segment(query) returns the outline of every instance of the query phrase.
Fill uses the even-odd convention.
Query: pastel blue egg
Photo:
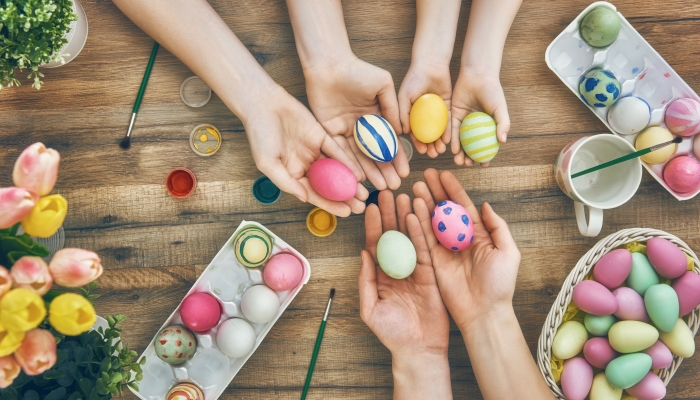
[[[361,117],[357,120],[354,126],[353,131],[355,141],[358,147],[366,156],[375,161],[382,162],[389,162],[393,160],[397,153],[398,147],[398,140],[394,130],[386,120],[378,115],[369,114]]]

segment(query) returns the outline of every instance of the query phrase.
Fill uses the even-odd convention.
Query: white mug
[[[636,192],[640,184],[642,175],[642,167],[641,160],[637,158],[573,179],[570,175],[634,152],[635,148],[627,141],[621,137],[609,134],[601,134],[582,138],[568,144],[559,154],[555,162],[555,178],[562,191],[573,200],[577,223],[582,235],[592,237],[597,236],[601,231],[603,220],[603,210],[617,207],[628,201]],[[585,206],[589,209],[588,223],[585,214]]]

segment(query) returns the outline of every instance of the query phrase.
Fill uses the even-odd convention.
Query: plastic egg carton
[[[259,346],[267,334],[310,277],[310,266],[306,258],[261,224],[249,221],[243,221],[196,281],[185,297],[198,292],[205,292],[214,296],[222,307],[222,315],[217,326],[206,332],[194,332],[198,342],[197,349],[192,359],[180,365],[169,365],[158,358],[153,344],[158,333],[168,326],[176,324],[184,325],[179,312],[182,301],[161,327],[141,356],[146,358],[146,363],[143,367],[143,379],[139,384],[140,391],[131,391],[140,398],[146,400],[164,400],[169,390],[179,382],[192,382],[202,390],[206,400],[217,399]],[[255,226],[266,232],[273,240],[273,256],[281,252],[287,252],[297,257],[303,265],[304,273],[300,284],[294,289],[278,293],[280,300],[280,307],[276,316],[271,322],[264,324],[251,323],[257,336],[254,348],[247,356],[240,358],[229,358],[218,349],[216,342],[216,332],[221,323],[231,318],[244,318],[240,310],[240,303],[242,295],[249,287],[263,283],[262,268],[250,269],[243,266],[236,260],[233,243],[236,235],[243,227]]]
[[[545,61],[549,67],[580,100],[578,85],[583,74],[595,67],[612,71],[618,79],[621,85],[620,98],[628,96],[640,97],[648,103],[651,109],[651,118],[648,126],[660,126],[666,128],[664,121],[666,107],[676,99],[687,97],[700,100],[694,91],[616,9],[614,5],[602,0],[591,4],[578,15],[553,41],[546,50]],[[605,7],[617,12],[622,24],[618,38],[610,46],[603,48],[593,48],[580,37],[579,26],[581,21],[587,13],[597,7]],[[649,173],[678,200],[687,200],[696,196],[700,190],[690,194],[678,194],[668,187],[663,178],[663,170],[666,164],[651,165],[641,162]],[[620,135],[608,124],[607,115],[609,108],[596,108],[583,103],[615,134],[624,138],[633,145],[637,135]],[[678,145],[676,155],[687,155],[693,157],[693,137],[687,137]]]

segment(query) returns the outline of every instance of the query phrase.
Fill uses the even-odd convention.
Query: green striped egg
[[[463,121],[460,127],[460,143],[467,156],[475,162],[484,163],[491,161],[496,155],[500,147],[500,144],[497,138],[496,131],[496,124],[493,118],[488,114],[481,112],[475,112],[468,115]]]
[[[234,240],[234,247],[236,259],[244,266],[248,268],[256,268],[262,266],[270,257],[273,247],[273,242],[271,237],[265,232],[257,227],[251,226],[242,229],[237,235]]]

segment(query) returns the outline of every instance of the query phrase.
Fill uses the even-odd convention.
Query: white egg
[[[243,357],[251,353],[255,345],[256,339],[256,335],[254,329],[250,323],[242,319],[236,318],[232,318],[222,323],[218,329],[216,337],[217,345],[222,353],[232,358],[238,358]]]
[[[280,306],[279,298],[276,292],[264,285],[257,285],[249,288],[243,295],[241,301],[241,310],[245,318],[254,323],[260,324],[267,323],[273,320],[277,314]]]
[[[610,108],[607,115],[608,122],[613,129],[618,133],[624,135],[629,135],[639,133],[649,124],[651,115],[650,107],[647,102],[640,98],[631,96],[620,99],[614,104]]]

